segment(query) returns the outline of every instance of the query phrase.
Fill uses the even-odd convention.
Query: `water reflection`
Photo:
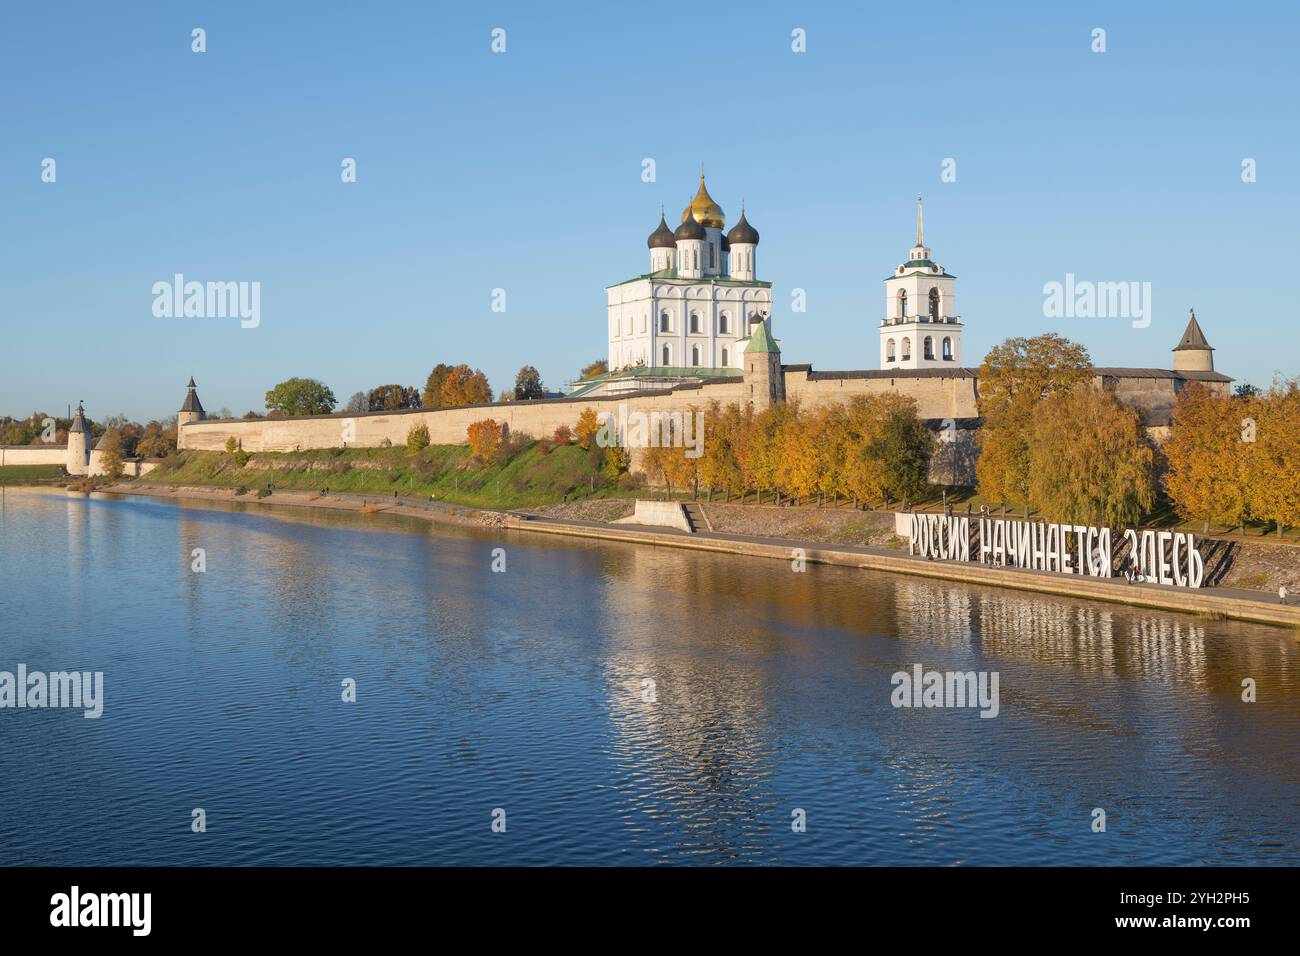
[[[183,508],[169,501],[70,498],[1,490],[3,660],[103,665],[109,692],[103,721],[6,720],[6,748],[0,752],[0,850],[11,861],[80,863],[76,846],[95,848],[93,862],[348,863],[756,862],[845,863],[1296,862],[1300,772],[1294,635],[1271,628],[870,572],[681,551],[441,527],[392,516],[264,510],[239,503]],[[937,670],[994,670],[1001,675],[1001,716],[983,721],[974,711],[893,709],[890,675],[915,663]],[[225,822],[198,850],[155,823],[202,800],[224,808]],[[82,842],[62,847],[32,838],[54,823],[82,827]],[[46,768],[43,807],[21,799],[34,765]],[[485,824],[492,806],[510,811],[510,840],[495,839]],[[1106,806],[1112,826],[1104,841],[1087,829],[1093,806]],[[342,678],[357,680],[358,704],[340,703]],[[1241,702],[1241,681],[1257,681],[1259,703]],[[193,548],[206,550],[207,572],[192,572]],[[495,548],[506,549],[507,572],[491,572]],[[807,833],[790,830],[794,810],[807,813]],[[92,809],[116,806],[110,821]]]

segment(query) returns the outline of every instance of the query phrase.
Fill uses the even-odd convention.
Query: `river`
[[[427,524],[419,519],[0,488],[0,670],[103,672],[102,717],[87,720],[80,709],[0,708],[0,862],[11,865],[185,864],[1296,864],[1300,852],[1300,642],[1283,629],[856,570],[812,566],[798,574],[787,562]],[[1000,706],[994,719],[973,708],[895,708],[892,675],[918,664],[927,670],[997,674]],[[1255,681],[1257,702],[1242,701],[1244,679]]]

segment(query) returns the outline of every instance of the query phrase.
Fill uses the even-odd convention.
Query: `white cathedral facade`
[[[737,223],[725,234],[725,214],[708,193],[702,171],[697,193],[683,212],[680,226],[670,230],[664,217],[648,239],[649,272],[608,288],[609,371],[648,369],[667,374],[707,376],[738,373],[743,367],[743,354],[755,322],[771,323],[771,283],[757,279],[756,258],[759,235],[742,212]]]
[[[725,233],[725,214],[708,192],[702,171],[697,193],[682,213],[680,226],[670,229],[662,213],[659,225],[648,237],[649,272],[607,288],[609,372],[653,378],[698,378],[735,374],[745,366],[743,356],[756,322],[763,322],[771,335],[772,283],[758,279],[756,263],[759,236],[742,211],[738,223]],[[931,257],[931,250],[924,244],[921,199],[918,195],[916,243],[892,275],[885,278],[885,312],[879,326],[879,369],[960,369],[962,327],[955,303],[955,278]]]

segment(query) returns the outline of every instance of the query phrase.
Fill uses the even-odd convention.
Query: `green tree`
[[[265,402],[267,410],[291,416],[330,414],[337,405],[337,401],[332,391],[324,384],[314,379],[295,377],[280,383],[266,393]]]
[[[514,393],[515,400],[533,400],[543,398],[545,393],[541,377],[537,369],[532,366],[523,366],[519,371],[515,380]]]

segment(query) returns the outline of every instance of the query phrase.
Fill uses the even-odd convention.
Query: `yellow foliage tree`
[[[467,430],[467,439],[472,455],[480,461],[485,463],[493,458],[501,446],[501,429],[498,423],[491,419],[484,419],[472,423]]]
[[[580,414],[574,432],[578,439],[580,446],[585,449],[590,447],[592,439],[599,431],[601,427],[601,422],[595,411],[587,406]]]
[[[1120,526],[1135,522],[1153,507],[1156,498],[1155,453],[1136,411],[1121,404],[1109,391],[1083,383],[1068,391],[1056,390],[1038,403],[1028,436],[1028,500],[1048,521]]]
[[[1248,517],[1254,444],[1243,440],[1243,419],[1256,417],[1255,401],[1216,394],[1203,384],[1192,382],[1180,392],[1174,408],[1169,436],[1161,448],[1169,464],[1163,485],[1180,518],[1203,521],[1203,531],[1208,534],[1211,520],[1240,527]]]
[[[1254,403],[1256,423],[1250,485],[1250,507],[1255,518],[1274,521],[1278,535],[1282,535],[1285,527],[1300,525],[1300,379],[1280,379]]]
[[[979,411],[984,420],[981,438],[981,454],[976,468],[980,494],[989,501],[1025,501],[1029,498],[1030,448],[1029,434],[1035,420],[1037,406],[1051,395],[1069,391],[1090,378],[1091,361],[1085,347],[1052,332],[1031,338],[1011,338],[989,351],[979,370]]]

